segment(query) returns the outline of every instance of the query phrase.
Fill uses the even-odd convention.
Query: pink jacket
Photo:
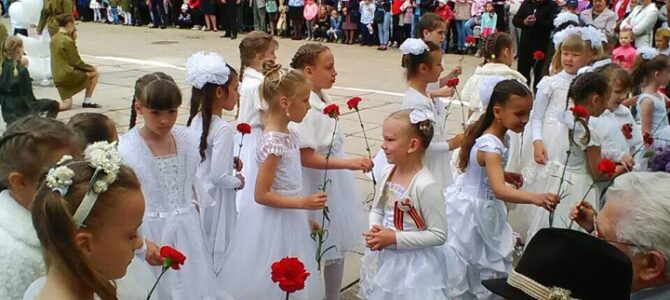
[[[305,4],[304,10],[303,13],[304,18],[309,21],[315,19],[318,13],[319,8],[317,4],[313,2],[311,3]]]
[[[612,55],[612,61],[620,65],[627,70],[631,70],[634,64],[634,61],[637,55],[636,49],[629,45],[627,46],[620,46],[613,50]]]

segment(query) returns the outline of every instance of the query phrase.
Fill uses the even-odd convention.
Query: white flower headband
[[[650,60],[656,57],[659,53],[657,49],[647,46],[642,46],[637,49],[637,53],[645,60]]]
[[[506,79],[500,76],[486,76],[479,86],[479,94],[481,102],[484,108],[488,107],[488,105],[494,89],[497,84]]]
[[[579,24],[579,19],[576,14],[574,14],[570,12],[560,12],[555,18],[553,22],[554,27],[556,28],[568,22],[573,22]]]
[[[78,208],[76,210],[73,217],[78,227],[82,227],[84,222],[90,213],[97,200],[98,196],[108,190],[109,186],[116,181],[121,164],[121,156],[116,146],[116,142],[110,143],[103,141],[89,145],[84,152],[86,160],[95,171],[90,180],[87,192]],[[73,170],[64,165],[55,167],[49,170],[46,178],[47,186],[51,188],[53,192],[58,192],[63,197],[68,193],[69,187],[73,184],[72,179],[75,175]],[[57,165],[62,164],[72,159],[72,156],[64,156]]]
[[[205,53],[203,50],[194,54],[187,59],[186,66],[186,80],[194,87],[201,90],[205,84],[210,83],[218,85],[224,85],[229,79],[230,69],[226,64],[222,56],[216,53]]]
[[[554,34],[553,41],[555,49],[559,49],[560,46],[566,38],[572,35],[579,35],[582,40],[590,42],[592,48],[603,48],[603,43],[607,41],[606,37],[604,33],[592,27],[582,27],[568,26],[567,28]]]
[[[417,124],[421,122],[428,121],[434,122],[435,119],[432,111],[426,110],[416,109],[412,109],[412,110],[409,115],[411,125],[412,124]]]
[[[411,39],[407,39],[400,45],[399,50],[405,55],[411,54],[414,55],[420,55],[426,52],[427,51],[429,51],[429,47],[427,45],[423,40],[410,38]]]

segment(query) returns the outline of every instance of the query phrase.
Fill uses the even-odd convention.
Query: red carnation
[[[654,140],[649,133],[644,133],[643,138],[644,144],[649,145],[649,146],[653,145],[654,141]]]
[[[354,109],[358,111],[358,104],[363,100],[359,97],[353,97],[347,101],[347,105],[350,110]]]
[[[570,111],[572,111],[574,117],[577,118],[587,118],[589,114],[588,110],[582,106],[576,105],[574,107],[570,108]]]
[[[251,132],[251,127],[249,124],[245,123],[239,123],[237,126],[236,130],[242,134],[250,134]]]
[[[163,266],[165,268],[171,267],[172,269],[179,270],[181,265],[183,265],[186,259],[186,257],[182,253],[175,249],[169,246],[162,246],[160,249],[160,256],[164,259]]]
[[[458,85],[460,81],[458,77],[454,77],[454,78],[448,80],[446,84],[448,87],[452,88]]]
[[[616,163],[610,160],[606,159],[603,159],[599,162],[598,167],[599,171],[603,174],[607,174],[610,178],[611,177],[616,173]]]
[[[632,139],[633,136],[632,131],[633,133],[633,128],[631,123],[626,123],[628,124],[624,124],[622,128],[622,132],[626,139]]]
[[[340,114],[339,110],[339,106],[336,104],[334,103],[327,106],[323,109],[324,114],[325,114],[332,118],[337,118]]]
[[[541,51],[538,50],[533,53],[533,58],[538,61],[541,60],[545,59],[545,54]]]
[[[271,265],[271,278],[273,282],[278,283],[280,289],[287,293],[292,293],[301,290],[305,287],[305,281],[311,273],[306,271],[304,264],[296,257],[285,257]]]
[[[476,39],[472,35],[468,35],[465,39],[465,43],[473,44],[476,43]]]

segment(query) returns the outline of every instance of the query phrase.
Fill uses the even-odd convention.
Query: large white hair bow
[[[216,53],[205,53],[203,50],[194,54],[187,59],[186,66],[186,79],[194,88],[202,89],[206,83],[210,83],[218,85],[223,85],[228,81],[230,73],[230,69],[222,57]]]

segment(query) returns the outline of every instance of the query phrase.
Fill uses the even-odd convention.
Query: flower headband
[[[411,39],[407,39],[403,42],[399,48],[400,51],[405,55],[411,54],[412,55],[420,55],[426,52],[427,51],[429,51],[429,47],[427,45],[423,40],[410,38]]]
[[[495,87],[501,81],[505,80],[505,78],[498,76],[487,76],[482,82],[479,86],[479,96],[483,107],[488,107],[489,102]]]
[[[560,12],[555,18],[553,22],[554,27],[557,28],[562,25],[569,22],[573,22],[579,24],[579,19],[576,14],[570,13],[572,12]]]
[[[224,85],[229,79],[230,69],[220,55],[216,53],[205,53],[203,50],[194,54],[187,59],[186,66],[186,80],[194,87],[201,90],[205,84],[210,83],[218,85]]]
[[[647,46],[642,46],[637,49],[637,53],[645,60],[650,60],[656,57],[659,53],[657,49]]]
[[[416,109],[412,109],[412,110],[409,115],[411,125],[412,124],[417,124],[425,121],[429,121],[434,122],[435,118],[433,112],[432,112],[428,110]]]
[[[572,35],[579,35],[582,40],[590,42],[592,48],[602,48],[603,43],[607,41],[605,34],[598,30],[593,27],[576,27],[571,25],[565,29],[554,34],[553,41],[555,49],[559,49],[560,46],[566,38]]]
[[[90,213],[97,200],[98,196],[108,190],[109,186],[116,181],[121,165],[121,156],[116,146],[116,142],[111,143],[104,141],[89,145],[84,152],[86,160],[91,167],[95,169],[88,186],[88,189],[81,203],[74,213],[73,217],[78,227],[82,227],[84,222]],[[75,175],[73,170],[64,165],[55,167],[49,170],[46,179],[47,185],[52,191],[57,192],[63,197],[68,193],[69,188],[73,183],[72,179]],[[72,159],[72,156],[64,156],[56,165],[62,164]]]

